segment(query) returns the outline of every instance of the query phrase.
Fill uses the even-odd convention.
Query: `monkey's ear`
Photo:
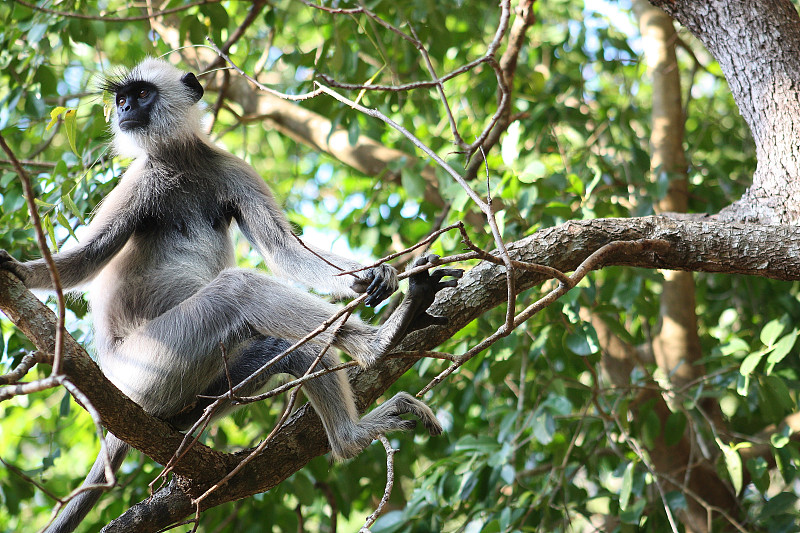
[[[204,89],[194,74],[190,72],[191,73],[187,73],[181,77],[181,81],[189,90],[195,102],[199,101],[202,97],[204,93]]]

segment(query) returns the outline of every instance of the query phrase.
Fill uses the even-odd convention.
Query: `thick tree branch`
[[[148,415],[108,381],[83,348],[69,335],[65,335],[62,372],[88,399],[97,410],[106,426],[116,435],[159,462],[166,462],[183,439],[183,435],[164,422]],[[11,273],[0,270],[0,309],[34,344],[42,354],[52,354],[55,346],[56,318],[52,311],[43,304]],[[219,468],[219,454],[203,446],[197,446],[183,464],[175,469],[178,473],[190,475],[199,468],[208,469]]]
[[[561,226],[540,231],[530,237],[510,244],[509,251],[513,259],[543,264],[566,271],[573,269],[595,250],[608,243],[617,240],[662,239],[672,243],[671,249],[665,254],[610,258],[610,263],[648,268],[692,269],[697,271],[748,274],[783,280],[800,280],[800,229],[780,226],[768,227],[722,223],[710,220],[677,220],[666,217],[646,217],[635,219],[609,219],[567,223]],[[271,489],[328,448],[325,434],[314,411],[306,406],[292,416],[260,455],[238,474],[234,480],[202,503],[206,508]],[[458,288],[443,290],[431,310],[434,314],[450,316],[452,321],[445,327],[431,328],[412,334],[398,347],[398,351],[416,352],[436,347],[485,311],[506,301],[505,268],[485,261],[469,271],[461,281]],[[194,511],[191,501],[209,485],[180,478],[173,481],[151,499],[136,505],[103,531],[154,531],[181,519]],[[350,373],[360,410],[367,407],[419,359],[412,355],[404,358],[388,358],[371,368]],[[516,289],[521,291],[542,282],[544,275],[518,270]],[[246,450],[233,455],[244,458],[250,452]]]
[[[573,222],[544,230],[507,246],[513,260],[539,263],[565,271],[572,270],[594,251],[607,243],[618,240],[661,239],[673,244],[668,251],[660,255],[622,256],[610,258],[609,264],[746,274],[784,280],[800,280],[800,229],[784,226],[763,226],[723,223],[710,220],[678,220],[662,216],[631,219],[607,219]],[[167,462],[182,440],[182,435],[162,422],[150,417],[113,387],[75,341],[67,335],[65,345],[64,373],[91,399],[111,431],[160,462]],[[317,456],[328,451],[327,439],[316,414],[307,405],[292,416],[260,455],[243,469],[233,481],[202,502],[207,508],[269,490]],[[194,511],[191,501],[228,472],[249,450],[226,455],[199,445],[193,448],[176,467],[177,476],[152,498],[135,506],[107,527],[105,531],[155,531],[185,517]],[[431,328],[412,334],[398,347],[399,351],[415,352],[436,347],[485,311],[507,301],[505,268],[485,261],[468,271],[457,289],[445,289],[430,310],[435,314],[452,317],[446,327]],[[55,318],[12,275],[2,274],[0,278],[0,307],[44,353],[51,352]],[[390,358],[369,369],[351,373],[359,408],[366,408],[419,359],[412,355],[402,358]],[[516,290],[522,291],[544,281],[544,275],[517,269]]]

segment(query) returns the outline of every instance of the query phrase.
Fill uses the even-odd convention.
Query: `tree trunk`
[[[742,198],[721,212],[720,216],[728,220],[756,221],[765,224],[797,224],[800,220],[800,54],[800,19],[790,0],[773,0],[765,3],[752,0],[650,0],[689,29],[707,48],[719,63],[741,113],[748,125],[754,138],[758,162],[751,186]]]

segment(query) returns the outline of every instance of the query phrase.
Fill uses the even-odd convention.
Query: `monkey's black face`
[[[141,81],[127,84],[117,90],[115,96],[117,120],[119,126],[122,131],[128,131],[145,129],[150,123],[150,118],[152,107],[158,98],[158,91],[155,85]]]

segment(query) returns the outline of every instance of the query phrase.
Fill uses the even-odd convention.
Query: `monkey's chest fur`
[[[202,173],[197,164],[179,170],[152,162],[139,177],[133,188],[135,194],[126,209],[134,211],[135,224],[132,235],[95,280],[89,301],[94,310],[96,337],[109,348],[115,343],[123,342],[130,332],[178,305],[213,280],[224,269],[235,265],[230,229],[234,213],[225,183],[220,179],[221,172],[207,164]]]

